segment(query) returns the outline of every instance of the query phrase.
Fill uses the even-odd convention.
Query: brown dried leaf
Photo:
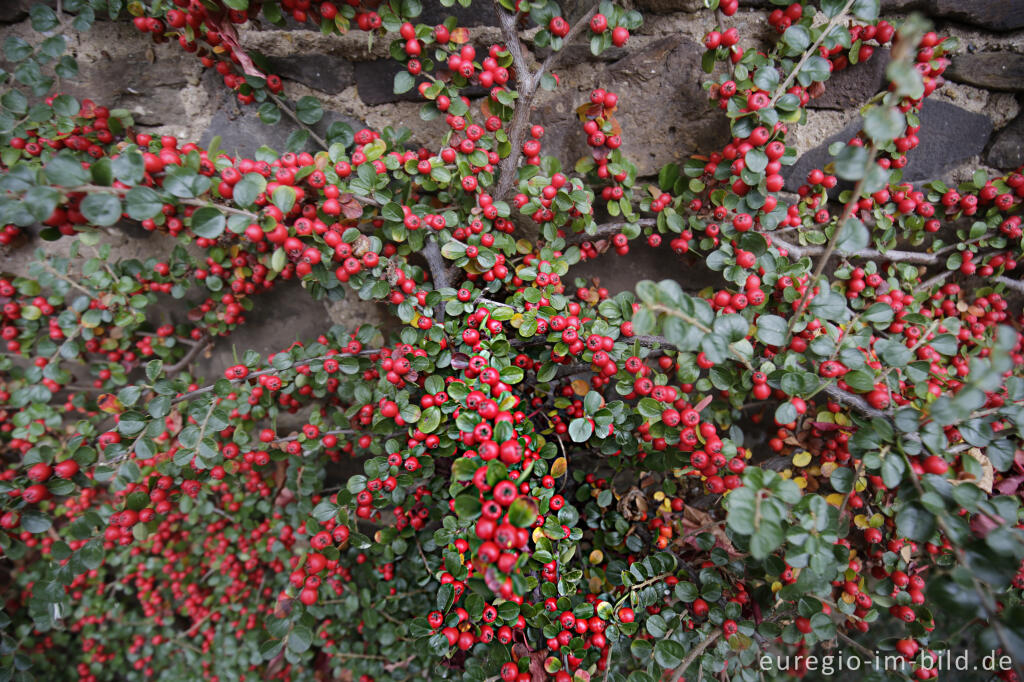
[[[739,552],[734,547],[721,524],[714,519],[706,512],[688,505],[684,509],[683,518],[678,522],[684,533],[680,538],[687,544],[697,548],[696,536],[704,532],[710,532],[716,538],[716,546],[720,547],[731,556],[741,556]]]
[[[995,471],[993,466],[988,458],[983,454],[979,448],[971,448],[968,452],[969,455],[981,464],[983,472],[982,477],[980,481],[963,471],[953,483],[958,484],[968,481],[972,482],[981,489],[990,494],[992,493]]]
[[[641,520],[646,520],[649,506],[648,500],[639,488],[633,487],[619,500],[617,507],[618,511],[628,520],[632,521]]]

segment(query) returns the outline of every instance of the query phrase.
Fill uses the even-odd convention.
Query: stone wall
[[[570,166],[587,151],[574,110],[597,85],[619,93],[624,147],[645,175],[653,175],[665,163],[682,160],[694,152],[710,152],[729,138],[725,118],[710,107],[702,89],[701,38],[718,20],[699,0],[633,0],[646,19],[625,49],[613,49],[595,59],[584,45],[572,46],[558,73],[562,86],[555,92],[539,94],[534,121],[546,125],[545,150]],[[938,33],[959,38],[960,50],[947,74],[949,81],[924,107],[920,147],[910,154],[907,178],[916,182],[940,178],[957,182],[978,167],[1007,171],[1024,163],[1024,0],[882,0],[885,16],[920,10],[934,19]],[[106,105],[130,109],[141,129],[206,143],[219,134],[223,150],[245,155],[264,143],[280,149],[293,129],[286,117],[276,127],[261,124],[253,107],[240,106],[214,72],[204,72],[198,61],[175,44],[155,45],[127,24],[99,21],[87,34],[71,36],[71,48],[81,67],[81,77],[66,90]],[[241,43],[268,56],[291,96],[317,95],[328,112],[319,129],[340,118],[356,126],[407,126],[413,130],[413,144],[429,144],[440,138],[445,128],[442,120],[423,123],[411,95],[392,95],[392,77],[397,67],[387,59],[388,39],[376,39],[371,49],[361,31],[338,37],[296,27],[289,30],[241,29]],[[309,299],[297,284],[278,288],[231,341],[237,347],[272,351],[318,332],[326,319],[349,326],[382,317],[371,305],[351,300],[327,306]],[[885,55],[880,51],[872,60],[837,74],[810,107],[807,124],[794,132],[793,139],[803,157],[790,174],[790,185],[799,184],[810,166],[822,163],[828,141],[851,136],[858,108],[882,83]],[[659,252],[638,248],[628,263],[611,268],[601,260],[577,267],[577,275],[603,275],[603,284],[614,290],[630,287],[638,278],[678,276],[680,265]],[[769,46],[763,15],[768,0],[743,0],[739,13],[726,22],[739,28],[745,45]],[[501,41],[491,3],[478,0],[473,8],[457,11],[477,47]],[[25,18],[29,0],[0,1],[0,41],[12,34],[38,41]],[[125,239],[117,251],[134,257],[167,249],[164,238]],[[0,272],[24,272],[27,250],[0,255]],[[425,0],[427,22],[438,23],[446,11],[434,0]],[[570,17],[581,12],[586,0],[567,0],[562,3]],[[711,282],[683,282],[694,289]]]

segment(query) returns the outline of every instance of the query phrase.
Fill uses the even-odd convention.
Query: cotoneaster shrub
[[[1019,657],[1024,649],[1019,488],[1024,479],[1020,172],[948,186],[902,183],[906,154],[918,144],[920,102],[940,86],[952,45],[911,18],[897,26],[878,18],[878,0],[795,2],[764,13],[778,38],[766,53],[750,49],[731,21],[737,2],[716,3],[722,25],[705,37],[708,96],[730,120],[733,138],[724,148],[642,180],[623,151],[616,110],[640,105],[601,89],[575,105],[592,155],[580,160],[544,156],[544,129],[530,118],[539,87],[554,88],[561,47],[586,39],[594,52],[628,43],[640,15],[604,1],[570,22],[550,0],[499,3],[504,44],[479,44],[457,23],[416,25],[420,1],[320,2],[69,0],[31,10],[37,41],[7,37],[0,118],[0,242],[14,250],[31,234],[71,240],[72,261],[39,249],[29,277],[1,278],[0,473],[3,679],[164,680],[347,679],[764,680],[760,657],[840,649],[906,658],[902,677],[937,678],[919,655],[952,646]],[[271,124],[284,114],[302,126],[282,153],[264,148],[248,159],[137,131],[128,112],[60,92],[78,68],[65,52],[69,32],[86,30],[97,12],[125,18],[156,41],[178,40]],[[286,15],[331,33],[362,29],[404,63],[394,90],[420,90],[423,118],[444,117],[451,131],[430,148],[410,149],[405,129],[310,131],[324,112],[312,96],[291,101],[259,55],[244,52],[233,26],[255,20],[280,25]],[[387,327],[335,328],[266,357],[247,349],[217,377],[195,375],[198,354],[228,336],[276,283],[296,278],[312,297],[380,301],[395,318]],[[796,160],[786,136],[832,72],[870,57],[877,46],[890,46],[889,87],[864,106],[862,130],[790,195],[780,172]],[[615,294],[569,275],[573,264],[638,240],[678,253],[680,277]],[[181,245],[143,261],[110,259],[111,228],[121,222],[172,235]],[[686,271],[699,266],[721,274],[717,288],[688,292]],[[188,302],[187,320],[155,324],[170,298]],[[470,83],[490,93],[474,102],[459,94]],[[335,461],[364,472],[339,480]]]

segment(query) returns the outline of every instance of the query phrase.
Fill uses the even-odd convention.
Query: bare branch
[[[942,261],[939,255],[925,252],[891,250],[885,252],[870,250],[862,250],[850,255],[859,258],[884,260],[922,264],[936,264]],[[816,245],[808,246],[801,246],[788,242],[769,233],[773,244],[785,249],[792,255],[798,258],[806,256],[820,256],[829,250],[825,247]]]
[[[613,236],[629,225],[638,225],[642,227],[654,226],[657,224],[657,220],[653,218],[642,218],[631,222],[627,221],[598,225],[594,233],[579,232],[568,235],[565,240],[567,246],[595,240],[605,239]]]

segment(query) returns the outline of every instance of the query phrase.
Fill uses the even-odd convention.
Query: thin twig
[[[309,134],[320,147],[325,151],[329,149],[329,146],[324,138],[319,135],[299,118],[296,113],[284,100],[268,90],[266,94],[273,100],[280,110],[284,111],[290,118]]]
[[[858,182],[838,221],[826,248],[820,257],[811,278],[807,283],[805,290],[789,322],[783,346],[787,346],[796,324],[812,297],[814,288],[820,279],[825,267],[835,250],[846,223],[851,217],[861,195],[877,152],[877,146],[873,141],[868,151],[868,157],[865,163],[865,172],[863,176]]]
[[[641,227],[648,227],[657,225],[657,220],[653,218],[642,218],[634,221],[627,221],[604,224],[598,226],[593,234],[585,232],[580,232],[571,234],[565,237],[566,246],[603,239],[613,236],[618,233],[624,228],[631,225],[637,225]]]
[[[718,640],[722,636],[722,631],[717,629],[695,647],[694,647],[672,674],[672,678],[673,682],[679,682],[683,677],[686,671],[689,667],[704,651]]]
[[[848,14],[856,0],[848,0],[841,11],[827,22],[817,40],[806,50],[798,63],[790,72],[785,79],[778,87],[770,102],[769,107],[774,107],[780,98],[785,94],[794,80],[810,58],[818,54],[818,49],[831,32],[832,28],[846,20]]]

